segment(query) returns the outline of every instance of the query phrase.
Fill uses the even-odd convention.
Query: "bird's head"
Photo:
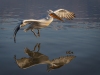
[[[54,12],[51,10],[46,11],[50,14]]]

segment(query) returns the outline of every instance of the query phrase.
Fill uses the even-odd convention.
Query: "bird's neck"
[[[47,21],[50,23],[53,21],[53,17],[49,16],[48,15]]]

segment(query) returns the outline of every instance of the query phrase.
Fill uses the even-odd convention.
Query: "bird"
[[[36,37],[40,37],[40,29],[43,28],[47,27],[51,24],[54,19],[57,19],[61,21],[65,21],[63,19],[73,20],[71,19],[75,18],[75,13],[69,11],[65,9],[58,9],[54,11],[52,10],[48,10],[47,13],[48,11],[48,16],[46,18],[35,20],[37,19],[26,19],[21,21],[19,25],[15,27],[14,32],[14,36],[13,34],[15,44],[16,42],[16,35],[18,31],[19,31],[21,27],[23,27],[27,25],[29,25],[25,30],[24,28],[24,32],[28,32],[26,31],[31,30],[34,34]],[[34,29],[37,29],[38,31],[37,35],[34,31]]]

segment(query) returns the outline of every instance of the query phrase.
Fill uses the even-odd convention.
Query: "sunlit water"
[[[14,5],[10,6],[10,1],[8,6],[7,2],[6,0],[5,1],[1,1],[5,4],[7,4],[7,5],[2,5],[1,3],[2,8],[0,12],[0,74],[3,75],[34,75],[32,74],[41,75],[39,74],[45,75],[43,74],[52,75],[62,75],[60,74],[67,75],[100,75],[100,49],[100,14],[99,7],[98,0],[94,1],[93,0],[89,2],[85,0],[82,2],[79,0],[79,3],[72,2],[72,4],[75,3],[73,6],[78,6],[73,8],[68,5],[65,5],[65,2],[62,2],[60,6],[59,3],[60,1],[58,0],[58,5],[55,5],[54,2],[48,3],[49,2],[42,4],[38,4],[42,2],[40,2],[36,1],[37,4],[32,5],[32,1],[29,1],[24,3],[18,4],[18,6],[13,4]],[[51,9],[57,9],[60,8],[70,9],[71,11],[75,12],[76,16],[77,17],[73,20],[62,22],[56,20],[48,27],[40,30],[40,37],[38,38],[35,37],[31,31],[26,32],[23,32],[23,28],[17,33],[17,37],[16,38],[17,42],[15,43],[14,44],[13,37],[13,31],[16,26],[20,21],[20,20],[28,18],[34,18],[39,19],[37,18],[42,18],[46,17],[46,10]],[[21,68],[18,64],[16,60],[22,59],[24,60],[26,58],[30,59],[31,57],[25,53],[25,49],[26,47],[31,51],[33,51],[37,43],[39,44],[40,42],[40,47],[39,53],[41,54],[37,57],[40,57],[40,59],[33,56],[34,60],[32,59],[33,62],[35,62],[35,63],[28,63],[29,67],[25,69]],[[68,58],[64,58],[68,61],[65,65],[65,63],[60,67],[53,70],[48,71],[47,63],[45,63],[45,61],[50,60],[57,59],[57,61],[59,57],[63,57],[59,62],[65,57],[67,57],[68,55]],[[16,2],[20,3],[20,1],[15,0]],[[15,61],[14,56],[15,55],[16,55],[16,59]],[[75,56],[74,58],[70,58],[71,56]],[[39,50],[37,49],[34,51],[36,52]],[[44,58],[41,57],[43,54]],[[94,11],[92,12],[90,14],[90,11]],[[70,51],[73,53],[68,53]],[[88,3],[89,3],[91,4],[89,6]],[[50,5],[51,3],[52,5],[51,7]],[[25,9],[27,6],[27,10]],[[22,62],[23,64],[26,62]],[[35,61],[39,61],[37,62],[36,63]],[[12,4],[14,2],[13,0]],[[66,6],[67,6],[69,7],[67,8]],[[91,9],[88,8],[92,7],[91,8]],[[9,6],[8,8],[6,7]],[[62,64],[57,64],[60,65]],[[32,7],[33,5],[33,9]]]

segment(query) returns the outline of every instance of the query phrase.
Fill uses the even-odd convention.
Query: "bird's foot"
[[[39,38],[40,36],[40,34],[36,34],[38,35]]]

